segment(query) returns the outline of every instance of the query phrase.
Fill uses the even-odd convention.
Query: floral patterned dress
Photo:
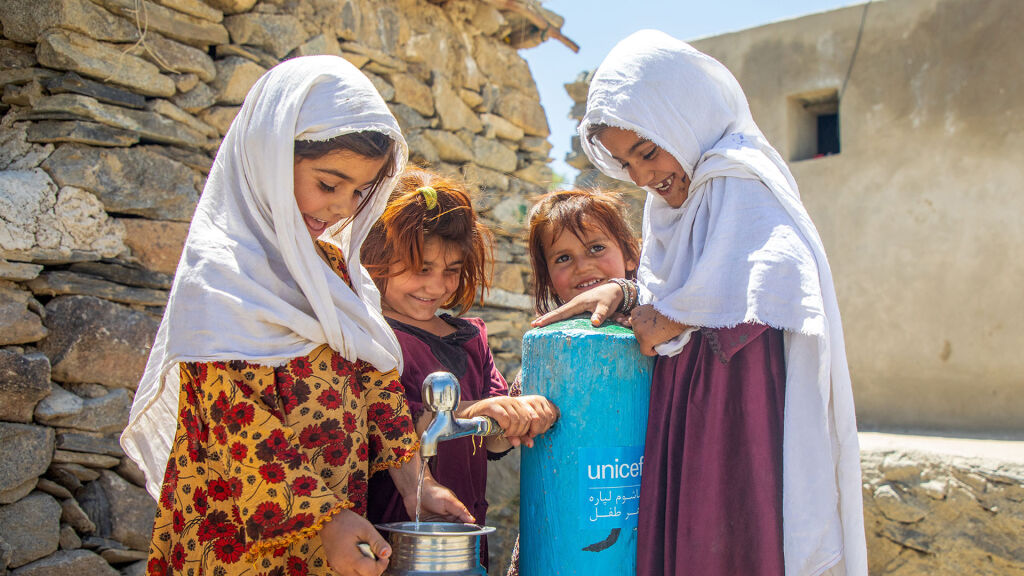
[[[382,374],[364,361],[348,362],[325,344],[277,368],[238,361],[182,364],[178,425],[159,500],[147,569],[147,575],[280,576],[330,573],[318,531],[337,511],[347,508],[365,516],[369,475],[406,462],[419,447],[397,370]],[[336,247],[320,242],[333,269],[350,285],[345,262]]]

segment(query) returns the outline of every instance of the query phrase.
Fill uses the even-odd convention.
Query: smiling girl
[[[123,448],[145,471],[148,490],[158,502],[146,573],[153,575],[339,574],[364,576],[378,575],[387,567],[390,547],[365,518],[368,480],[377,471],[388,470],[408,507],[415,507],[415,483],[421,466],[413,424],[399,384],[401,349],[379,310],[379,294],[359,260],[359,248],[383,207],[408,154],[399,126],[366,76],[340,57],[320,56],[292,59],[273,68],[252,87],[219,150],[193,220],[163,318],[122,439]],[[452,494],[428,477],[424,487],[424,506],[436,514],[464,522],[473,518]],[[363,556],[358,544],[367,542],[377,558]]]
[[[563,307],[534,321],[540,325],[587,310],[598,325],[617,307],[627,313],[643,353],[657,356],[652,381],[637,534],[637,573],[652,576],[689,574],[770,576],[867,575],[856,421],[838,304],[823,243],[802,204],[793,173],[757,127],[738,81],[725,66],[685,43],[657,31],[644,30],[619,42],[594,74],[580,131],[583,149],[593,164],[607,176],[642,186],[648,191],[643,218],[643,243],[638,272],[639,307],[622,306],[624,290],[604,284],[576,296]]]
[[[440,443],[430,464],[437,481],[450,488],[467,505],[480,524],[484,522],[488,504],[485,497],[488,459],[497,459],[519,444],[533,446],[533,438],[547,430],[559,415],[555,406],[542,396],[509,397],[506,381],[496,368],[487,340],[486,326],[481,319],[460,317],[471,308],[478,290],[486,286],[490,233],[477,217],[463,184],[426,171],[412,170],[402,176],[381,219],[377,222],[363,247],[363,261],[381,290],[383,310],[401,345],[406,367],[401,380],[419,432],[423,431],[433,417],[423,409],[421,386],[426,375],[441,370],[453,373],[459,381],[462,400],[455,415],[463,419],[483,415],[493,417],[505,431],[503,436],[486,438],[483,451],[474,446],[475,437],[465,437]],[[411,519],[389,478],[381,476],[371,481],[369,517],[374,522],[405,521]],[[456,309],[460,316],[438,313],[441,308]],[[485,567],[487,558],[485,542],[481,552]]]

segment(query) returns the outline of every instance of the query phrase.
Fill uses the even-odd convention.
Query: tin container
[[[375,527],[382,532],[386,532],[392,551],[389,566],[385,574],[392,576],[423,576],[443,574],[447,576],[488,576],[480,561],[480,537],[495,531],[495,528],[471,524],[440,522],[410,522],[383,523]]]

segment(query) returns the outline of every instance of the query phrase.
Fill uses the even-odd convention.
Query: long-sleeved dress
[[[412,413],[418,417],[423,411],[421,386],[426,376],[435,371],[444,370],[452,373],[459,379],[461,400],[471,401],[509,394],[507,383],[495,366],[487,341],[485,324],[480,318],[458,318],[445,314],[440,317],[456,329],[454,333],[441,337],[389,318],[402,347],[405,365],[402,382]],[[485,495],[488,458],[496,459],[505,454],[491,454],[481,446],[483,440],[471,436],[439,443],[436,457],[430,458],[431,473],[438,482],[452,490],[474,516],[477,523],[484,524],[488,505]],[[372,479],[368,518],[374,522],[393,522],[409,520],[401,499],[390,477],[381,475]],[[486,567],[486,539],[482,546],[483,563]]]
[[[277,368],[244,362],[181,363],[178,425],[159,500],[147,569],[147,575],[293,575],[330,573],[318,531],[335,513],[346,508],[365,515],[369,476],[409,460],[419,445],[397,371],[382,373],[363,361],[349,362],[325,344]],[[350,282],[341,254],[329,244],[321,243],[332,267],[346,282]]]

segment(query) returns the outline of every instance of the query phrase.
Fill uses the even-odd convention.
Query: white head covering
[[[638,277],[646,297],[660,313],[689,326],[728,327],[747,322],[761,323],[785,330],[787,375],[783,449],[783,516],[786,575],[867,574],[858,447],[853,400],[838,306],[829,267],[818,233],[800,201],[797,186],[787,166],[756,126],[739,83],[722,64],[673,37],[651,30],[638,32],[619,43],[604,60],[591,81],[587,110],[579,131],[585,153],[604,174],[629,182],[629,175],[600,143],[587,138],[592,126],[605,125],[631,130],[671,154],[692,179],[688,197],[681,207],[673,208],[659,195],[649,189],[643,219],[643,245]],[[662,355],[678,354],[686,340],[678,340],[657,348]]]
[[[393,116],[367,77],[341,57],[309,56],[289,60],[271,69],[253,85],[222,143],[193,219],[164,315],[132,408],[130,420],[120,442],[146,474],[148,491],[157,498],[176,428],[179,385],[177,363],[191,361],[244,360],[276,367],[325,343],[349,360],[363,359],[382,371],[401,368],[401,348],[380,312],[380,295],[366,270],[360,265],[359,249],[373,223],[383,212],[388,196],[407,160],[407,145]],[[362,212],[343,230],[344,220],[324,232],[320,239],[339,246],[345,257],[353,285],[350,289],[318,255],[294,199],[294,141],[324,141],[347,133],[375,131],[389,136],[396,144],[394,176],[382,182]]]

